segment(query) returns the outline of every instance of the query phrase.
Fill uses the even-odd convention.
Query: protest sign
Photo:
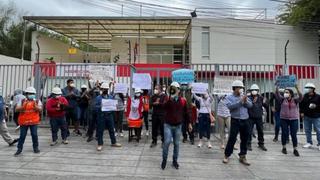
[[[282,76],[277,76],[276,81],[276,85],[280,86],[278,87],[281,88],[295,87],[296,83],[296,79],[295,75],[286,75]]]
[[[116,83],[114,87],[114,93],[118,93],[127,94],[128,89],[128,85],[123,83]]]
[[[116,73],[115,72],[115,66],[105,65],[107,66],[100,66],[90,65],[88,68],[89,74],[89,78],[93,80],[95,81],[93,82],[100,81],[98,82],[102,82],[104,81],[108,83],[114,80],[115,77],[114,77]]]
[[[102,99],[101,106],[101,111],[105,112],[108,111],[106,112],[111,111],[116,111],[117,109],[117,105],[118,101],[117,100],[107,99]]]
[[[241,76],[216,76],[214,79],[214,87],[213,94],[217,94],[217,95],[221,94],[222,95],[229,94],[233,92],[232,87],[232,85],[233,81],[238,80],[243,81],[243,77]]]
[[[134,88],[147,89],[151,89],[151,77],[149,73],[134,73],[133,76],[133,83],[132,87]]]
[[[192,93],[199,94],[206,94],[208,91],[208,83],[192,83]]]
[[[173,81],[177,82],[181,84],[186,84],[194,82],[195,78],[194,73],[194,71],[189,69],[178,69],[180,70],[176,70],[172,72],[172,77]]]

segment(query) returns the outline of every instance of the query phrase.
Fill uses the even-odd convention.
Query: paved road
[[[223,151],[219,149],[218,139],[214,139],[214,148],[210,150],[206,148],[199,149],[195,146],[181,143],[179,163],[181,167],[180,170],[175,170],[169,165],[165,171],[160,169],[161,155],[161,146],[151,149],[149,147],[151,140],[145,137],[139,144],[133,142],[128,143],[126,138],[117,138],[124,146],[121,148],[112,148],[106,144],[102,152],[97,152],[95,148],[95,142],[87,143],[85,138],[72,136],[69,145],[58,144],[56,147],[49,147],[50,137],[49,129],[43,128],[39,130],[40,154],[33,154],[32,150],[31,137],[28,135],[22,157],[13,157],[16,147],[9,147],[1,138],[0,143],[0,180],[34,180],[39,179],[54,180],[58,179],[79,180],[85,179],[96,180],[108,179],[131,180],[186,179],[191,180],[214,179],[302,179],[320,179],[320,151],[313,149],[304,149],[300,148],[301,157],[293,157],[291,145],[288,148],[288,155],[281,155],[281,143],[273,143],[271,135],[266,135],[266,145],[269,152],[264,152],[259,150],[254,146],[253,152],[249,152],[248,159],[252,164],[250,167],[245,167],[238,162],[236,153],[231,158],[230,164],[226,165],[222,164]],[[105,142],[110,143],[108,135],[106,135]],[[299,137],[301,144],[304,140],[304,136]]]

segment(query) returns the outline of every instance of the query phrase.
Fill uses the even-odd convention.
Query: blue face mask
[[[36,99],[36,95],[29,95],[26,97],[30,100],[32,100]]]

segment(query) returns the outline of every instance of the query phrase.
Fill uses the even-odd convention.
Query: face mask
[[[142,95],[140,93],[136,93],[135,95],[136,97],[140,97]]]
[[[159,90],[155,89],[154,92],[154,94],[159,94]]]
[[[282,93],[286,90],[284,89],[279,89],[279,92]]]
[[[258,91],[252,91],[252,95],[257,95],[258,93]]]
[[[243,94],[244,93],[244,89],[241,88],[239,91],[240,94]]]
[[[164,86],[162,89],[165,93],[166,89]]]
[[[247,96],[250,96],[251,94],[252,93],[247,93]]]
[[[76,84],[72,83],[71,82],[70,87],[74,88],[76,86],[74,85]]]
[[[36,99],[36,95],[29,95],[26,97],[30,100],[32,100]]]
[[[307,93],[309,93],[313,91],[309,88],[305,88],[304,91],[305,95]]]
[[[204,98],[206,99],[210,96],[208,94],[204,94]]]
[[[289,93],[284,93],[284,98],[289,98],[290,97]]]

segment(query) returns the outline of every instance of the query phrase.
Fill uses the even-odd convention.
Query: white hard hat
[[[232,87],[244,87],[244,86],[243,82],[239,80],[235,80],[234,82],[233,80]]]
[[[316,88],[314,84],[312,83],[307,83],[305,86],[305,88],[311,88],[315,89]]]
[[[36,93],[36,89],[33,87],[30,87],[26,88],[24,92],[27,93],[37,94]]]
[[[61,89],[59,87],[55,87],[52,89],[52,93],[57,95],[61,95],[62,93]]]
[[[100,88],[103,89],[109,89],[109,84],[106,82],[102,83],[102,84]]]
[[[87,89],[87,85],[83,84],[82,86],[81,84],[81,90],[83,88]]]
[[[178,82],[172,82],[170,86],[173,86],[177,88],[180,88],[180,86]]]
[[[253,84],[250,88],[250,90],[260,90],[258,85],[257,84]]]
[[[139,88],[135,88],[134,94],[135,93],[141,93],[143,91]]]

